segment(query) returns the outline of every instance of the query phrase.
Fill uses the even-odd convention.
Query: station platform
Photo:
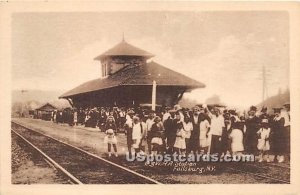
[[[107,146],[104,142],[105,133],[100,131],[100,129],[98,128],[85,127],[80,125],[78,126],[70,126],[67,124],[55,123],[52,121],[47,121],[39,119],[25,118],[12,118],[12,121],[29,128],[50,136],[59,140],[66,142],[75,146],[103,157],[107,156]],[[127,141],[125,133],[118,133],[117,136],[118,144],[117,142],[118,155],[122,156],[126,154],[127,150]],[[269,155],[270,160],[273,161],[274,159],[274,155]],[[289,166],[289,162],[287,159],[283,164]],[[254,158],[258,161],[258,155]]]
[[[107,146],[104,142],[105,133],[101,132],[99,128],[92,128],[81,126],[70,126],[67,124],[57,124],[52,121],[45,121],[40,119],[24,118],[12,118],[12,122],[15,122],[26,127],[34,130],[62,141],[78,147],[85,150],[95,154],[99,156],[105,157],[107,154]],[[118,155],[124,155],[127,151],[127,144],[126,137],[124,133],[119,133],[117,136],[118,143],[117,145],[118,151]]]

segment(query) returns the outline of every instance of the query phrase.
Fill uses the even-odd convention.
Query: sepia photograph
[[[291,13],[286,9],[238,9],[230,10],[208,9],[165,9],[159,5],[157,9],[99,9],[73,11],[58,9],[54,11],[18,11],[10,13],[10,87],[6,86],[10,92],[10,114],[7,149],[9,155],[10,185],[15,187],[42,184],[62,184],[66,186],[92,184],[131,184],[157,184],[171,186],[175,184],[232,184],[276,184],[291,185],[292,155],[300,151],[292,150],[292,134],[295,135],[297,118],[290,110],[297,109],[293,95],[291,51],[293,29],[291,25]],[[183,185],[182,190],[187,187],[192,185]]]

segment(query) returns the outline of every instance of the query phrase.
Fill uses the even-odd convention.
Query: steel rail
[[[272,180],[283,183],[290,184],[290,181],[278,178],[275,178],[269,175],[264,174],[254,173],[247,171],[239,169],[234,168],[230,168],[228,167],[226,168],[234,171],[237,171],[243,173],[244,173],[255,176],[263,178]]]
[[[13,121],[11,122],[22,127],[28,130],[32,131],[41,135],[47,137],[63,144],[81,152],[85,154],[93,157],[100,160],[105,162],[109,164],[119,168],[120,169],[124,170],[128,172],[151,182],[155,184],[164,184],[160,182],[151,178],[141,174],[137,172],[120,165],[116,163],[112,162],[97,155],[90,152],[84,150],[78,147],[57,139],[53,137],[37,131],[33,129],[26,127],[25,126]]]
[[[54,160],[37,147],[21,135],[17,132],[15,130],[11,129],[12,132],[14,133],[29,145],[44,157],[47,163],[47,160],[50,163],[65,175],[75,184],[83,184],[82,182],[65,169],[61,166]]]

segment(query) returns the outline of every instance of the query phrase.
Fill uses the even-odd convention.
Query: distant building
[[[46,120],[51,120],[52,116],[52,114],[56,109],[57,111],[57,108],[49,103],[47,103],[42,106],[34,110],[34,118]]]
[[[75,107],[113,106],[120,106],[133,107],[142,104],[151,104],[153,80],[157,82],[157,87],[156,104],[163,106],[171,106],[178,103],[184,93],[197,88],[203,88],[205,85],[182,74],[167,68],[153,61],[149,62],[146,62],[155,55],[131,45],[124,40],[104,53],[96,57],[95,60],[99,60],[101,63],[102,77],[97,79],[86,82],[60,96],[60,98],[65,98]]]

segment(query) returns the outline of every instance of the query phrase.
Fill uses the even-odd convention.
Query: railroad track
[[[278,167],[286,169],[290,169],[290,164],[287,165],[275,163],[267,163],[267,165],[272,165],[270,166]]]
[[[68,178],[68,183],[75,184],[83,184],[80,181],[67,171],[51,158],[46,154],[34,145],[21,135],[15,131],[13,129],[12,131],[13,133],[24,142],[38,153],[44,160],[48,164],[52,167],[59,171],[67,178]]]
[[[161,184],[160,182],[136,172],[113,162],[81,149],[77,147],[56,139],[50,136],[41,133],[23,126],[13,121],[11,131],[21,138],[29,145],[39,152],[43,157],[64,174],[75,184]]]
[[[237,164],[233,166],[235,167],[229,167],[227,166],[226,168],[232,171],[234,171],[261,178],[265,179],[271,182],[272,183],[279,183],[290,184],[290,175],[289,170],[288,168],[288,172],[286,172],[287,168],[284,173],[283,170],[276,170],[271,168],[273,167],[262,166],[259,164],[241,163],[243,164]],[[287,175],[282,175],[285,174]]]

